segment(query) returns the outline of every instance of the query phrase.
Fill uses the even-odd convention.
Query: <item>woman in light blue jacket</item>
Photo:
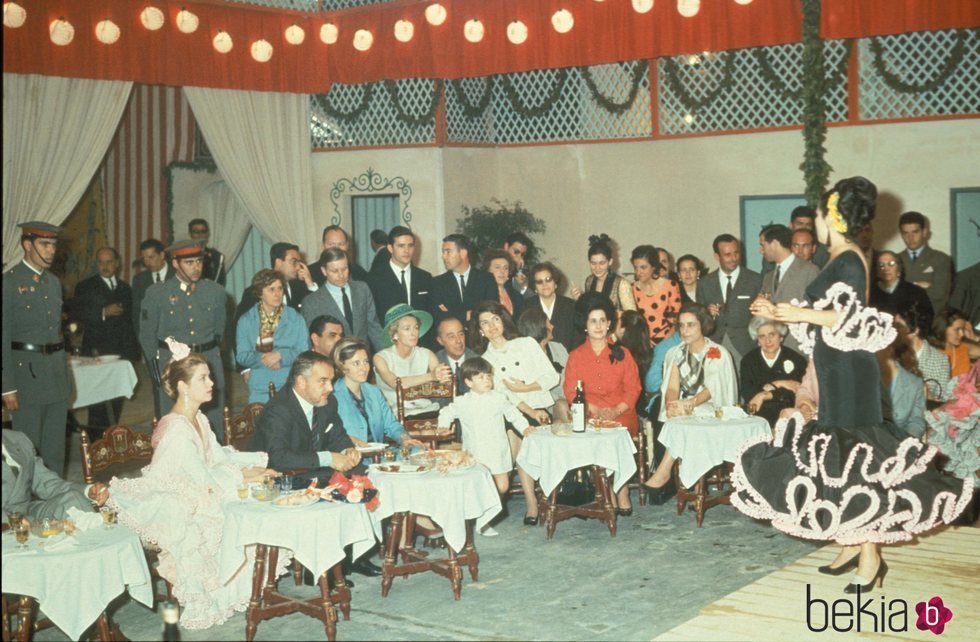
[[[372,368],[366,344],[357,338],[345,338],[334,347],[333,359],[342,377],[334,384],[334,394],[338,401],[338,410],[346,431],[357,446],[362,446],[369,442],[380,443],[387,437],[396,443],[403,445],[423,447],[422,443],[412,438],[397,420],[378,386],[366,382]]]
[[[248,371],[244,373],[249,389],[248,403],[266,403],[269,398],[268,386],[271,381],[278,390],[285,384],[291,365],[299,353],[309,349],[309,338],[304,320],[294,309],[284,304],[285,277],[279,272],[271,269],[262,269],[254,275],[251,286],[260,302],[242,315],[238,322],[237,329],[236,361]]]

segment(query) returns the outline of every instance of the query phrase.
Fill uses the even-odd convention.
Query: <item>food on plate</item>
[[[598,429],[605,428],[609,428],[620,427],[622,424],[614,420],[610,420],[598,418],[593,418],[588,421],[593,427]]]
[[[446,473],[453,470],[465,469],[473,465],[475,461],[470,453],[466,451],[446,450],[433,450],[419,452],[412,456],[411,460],[414,464],[430,466],[441,473]]]
[[[280,497],[272,502],[275,506],[299,506],[311,504],[319,500],[319,496],[307,495],[304,491],[303,493],[295,493],[283,496]]]

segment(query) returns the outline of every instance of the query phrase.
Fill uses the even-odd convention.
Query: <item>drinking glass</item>
[[[290,492],[293,488],[293,477],[290,475],[282,475],[279,480],[281,491],[286,492]]]
[[[386,448],[384,451],[383,458],[385,462],[394,462],[396,459],[396,451],[392,448]]]
[[[17,525],[23,520],[23,514],[19,512],[12,512],[8,514],[8,524],[11,529],[16,529]]]
[[[22,520],[14,527],[15,537],[19,548],[27,548],[27,543],[30,531],[29,526]]]
[[[404,445],[400,447],[400,455],[402,461],[408,461],[411,455],[412,450],[411,446],[404,446]]]
[[[241,503],[245,502],[249,494],[249,485],[245,483],[237,485],[237,495]]]
[[[117,514],[114,509],[107,507],[103,507],[100,511],[105,529],[111,529],[117,522]]]

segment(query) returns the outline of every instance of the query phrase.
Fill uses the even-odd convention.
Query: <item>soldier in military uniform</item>
[[[142,303],[139,339],[153,382],[161,413],[167,413],[176,401],[167,396],[160,385],[160,376],[172,356],[164,339],[171,337],[189,346],[193,352],[200,352],[208,362],[215,387],[212,401],[203,408],[220,443],[223,434],[222,413],[224,402],[224,373],[220,353],[221,334],[225,326],[226,316],[226,294],[224,288],[213,281],[202,278],[203,260],[203,247],[198,241],[180,241],[169,248],[171,263],[177,278],[151,285],[147,290]]]
[[[19,224],[24,260],[4,273],[2,288],[2,392],[3,404],[11,414],[14,429],[25,434],[39,452],[46,467],[60,475],[64,473],[66,440],[66,419],[71,388],[62,332],[62,290],[60,280],[48,271],[54,259],[57,246],[57,237],[62,228],[36,221]]]

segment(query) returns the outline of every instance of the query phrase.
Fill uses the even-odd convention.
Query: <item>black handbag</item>
[[[568,471],[558,486],[556,494],[556,503],[569,506],[580,506],[595,501],[595,486],[591,467],[583,467]]]

